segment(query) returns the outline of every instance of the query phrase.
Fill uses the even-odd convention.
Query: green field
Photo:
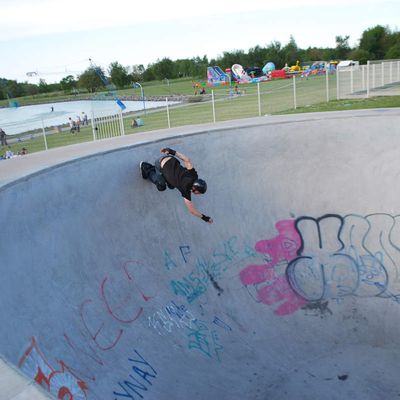
[[[233,88],[228,86],[206,87],[206,95],[193,95],[192,80],[180,79],[172,81],[144,83],[143,88],[146,97],[153,96],[184,96],[186,101],[179,105],[170,106],[168,115],[166,107],[154,110],[148,110],[145,115],[141,112],[131,115],[124,115],[124,124],[125,134],[168,128],[168,117],[171,128],[185,125],[209,123],[228,120],[255,117],[261,115],[266,115],[345,110],[354,109],[400,107],[400,96],[371,97],[367,99],[356,99],[336,100],[336,84],[333,76],[330,83],[328,95],[326,88],[326,81],[324,76],[316,76],[309,79],[296,79],[296,105],[294,101],[294,94],[293,83],[292,79],[277,80],[255,84],[243,84],[239,85],[240,94],[235,96]],[[70,134],[68,130],[56,133],[52,130],[45,131],[48,148],[59,147],[93,140],[93,134],[91,126],[81,128],[81,132],[77,134]],[[29,153],[45,150],[43,135],[39,132],[32,136],[21,134],[13,137],[23,137],[23,141],[10,144],[11,150],[16,154],[23,147],[27,148]],[[25,98],[17,99],[20,104],[32,104],[33,100],[38,103],[52,103],[57,101],[78,100],[76,96],[64,96]],[[140,96],[140,89],[130,89],[118,91],[118,96]],[[144,126],[131,128],[131,120],[139,116],[144,122]],[[90,96],[82,94],[80,98],[90,98]],[[6,149],[2,147],[0,154],[4,154]],[[7,138],[12,139],[13,135]]]

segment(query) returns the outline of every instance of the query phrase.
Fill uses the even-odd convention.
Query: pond
[[[61,102],[15,107],[17,108],[0,108],[0,127],[9,135],[30,131],[36,129],[42,129],[42,127],[49,127],[67,124],[69,116],[75,121],[79,115],[81,119],[84,112],[90,120],[93,112],[96,117],[111,115],[118,113],[120,109],[114,100],[98,100],[96,101],[86,100],[76,101]],[[143,110],[144,104],[142,101],[122,101],[126,107],[122,114],[136,111]],[[145,101],[145,109],[150,109],[165,106],[165,102],[161,101]],[[169,102],[169,104],[175,104],[178,102]]]

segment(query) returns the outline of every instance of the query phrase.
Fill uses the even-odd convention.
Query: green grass
[[[297,109],[288,110],[277,113],[279,114],[288,114],[299,113],[314,112],[335,111],[339,111],[357,109],[385,108],[400,107],[400,96],[380,96],[378,97],[373,97],[366,99],[358,99],[332,100],[329,102],[314,104],[297,108]]]
[[[308,80],[296,79],[297,109],[294,108],[293,93],[293,84],[291,80],[277,80],[260,83],[260,95],[256,84],[243,84],[239,86],[242,95],[232,96],[232,90],[228,86],[206,87],[207,96],[193,96],[192,79],[171,80],[169,85],[165,82],[152,82],[142,84],[146,96],[182,95],[189,99],[188,103],[176,106],[170,106],[169,110],[170,124],[171,128],[186,125],[208,123],[214,122],[213,110],[210,91],[214,91],[215,105],[215,117],[216,121],[221,121],[253,117],[269,114],[271,115],[358,109],[400,107],[400,96],[391,96],[371,97],[367,99],[354,99],[336,100],[336,88],[335,79],[331,80],[329,88],[329,103],[326,98],[326,77],[316,76]],[[159,129],[168,128],[168,120],[166,108],[155,110],[148,110],[144,116],[142,112],[124,116],[124,128],[126,134],[131,134]],[[46,133],[47,143],[49,149],[93,140],[92,128],[82,126],[80,134],[70,134],[69,130],[59,133],[50,130]],[[37,133],[33,139],[26,138],[23,142],[13,143],[10,147],[16,154],[23,147],[27,148],[29,153],[45,150],[44,140],[41,134]],[[140,95],[140,89],[131,88],[117,92],[119,96],[131,96]],[[131,123],[132,119],[138,117],[143,118],[144,126],[132,128]],[[57,99],[68,99],[65,95],[52,98],[40,97],[41,102],[51,103]],[[261,109],[259,110],[258,95],[260,99]],[[0,154],[4,153],[6,149],[2,148]],[[78,100],[75,96],[69,100]]]

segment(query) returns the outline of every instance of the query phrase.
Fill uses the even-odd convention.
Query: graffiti
[[[285,274],[285,269],[278,270],[280,265],[286,267],[289,262],[296,257],[299,248],[301,243],[301,239],[295,227],[294,220],[282,220],[275,225],[279,234],[272,239],[258,241],[255,247],[256,251],[263,254],[265,256],[267,263],[260,265],[249,265],[240,272],[240,279],[243,284],[247,286],[253,286],[256,291],[256,301],[268,305],[277,305],[273,312],[277,315],[288,315],[300,309],[306,302],[302,297],[293,290],[288,281]]]
[[[192,267],[191,272],[179,279],[171,281],[171,289],[174,295],[185,297],[188,303],[192,303],[207,291],[210,286],[214,288],[219,296],[225,291],[218,282],[228,270],[233,268],[236,264],[240,263],[245,259],[256,256],[256,252],[247,245],[240,246],[238,242],[237,237],[233,236],[219,244],[211,253],[211,257],[199,257],[194,260],[194,265],[190,258],[191,252],[189,246],[179,246],[180,254],[186,267]],[[172,259],[169,252],[164,252],[165,258],[165,265],[167,269],[171,269],[172,265],[177,269],[179,265],[179,261]]]
[[[66,332],[64,335],[66,342],[75,352],[80,357],[84,356],[90,358],[98,364],[104,365],[100,352],[112,350],[117,345],[126,329],[130,326],[142,316],[145,304],[155,296],[144,293],[134,278],[133,271],[141,265],[138,261],[128,261],[112,276],[104,276],[99,286],[99,296],[96,298],[91,298],[83,300],[79,307],[80,326],[82,334],[77,338],[71,338]],[[78,346],[76,342],[82,343]]]
[[[188,261],[187,257],[190,253],[190,246],[186,245],[179,247],[182,257],[185,263],[189,262]]]
[[[126,380],[119,381],[118,385],[121,391],[113,391],[113,394],[118,397],[133,399],[134,400],[139,398],[143,400],[144,396],[143,392],[147,392],[152,383],[151,379],[156,379],[157,375],[156,371],[140,354],[137,350],[134,350],[135,354],[132,358],[128,358],[132,371]]]
[[[216,330],[210,329],[205,321],[198,319],[189,311],[185,305],[178,305],[172,300],[167,306],[148,317],[149,326],[155,329],[160,336],[172,333],[173,329],[184,329],[189,340],[188,347],[190,350],[195,349],[210,358],[215,358],[220,362],[220,353],[224,348],[219,342],[219,337]],[[212,322],[224,331],[231,332],[232,328],[218,317],[216,315]]]
[[[246,287],[255,289],[257,301],[270,305],[279,304],[274,311],[277,315],[289,315],[301,308],[310,309],[308,302],[318,302],[327,306],[326,300],[339,300],[347,296],[388,298],[400,303],[400,231],[399,216],[392,216],[388,214],[372,214],[365,216],[351,214],[344,216],[328,214],[317,218],[303,216],[293,220],[279,221],[276,225],[279,235],[272,239],[259,241],[255,247],[256,251],[265,254],[267,263],[262,265],[249,265],[239,273],[241,281]]]
[[[219,318],[218,317],[214,317],[213,323],[218,326],[228,331],[232,331],[232,328],[226,323]]]
[[[164,251],[164,265],[167,270],[171,270],[173,268],[179,267],[178,266],[173,260],[170,255],[168,251]]]
[[[29,346],[19,361],[18,366],[27,376],[34,380],[43,388],[61,400],[82,400],[87,399],[87,391],[88,387],[85,381],[80,378],[76,372],[75,372],[62,361],[58,361],[61,369],[55,370],[46,359],[39,347],[35,338],[32,338]]]
[[[220,362],[220,352],[222,352],[224,348],[219,342],[219,336],[215,330],[210,330],[205,322],[197,319],[194,324],[194,328],[189,328],[188,338],[189,336],[189,349],[194,349],[198,351],[209,358],[215,358]]]
[[[172,332],[173,328],[192,328],[193,323],[196,319],[190,311],[183,305],[178,305],[172,301],[162,309],[159,310],[148,317],[149,327],[153,327],[159,335],[161,335]]]
[[[287,274],[291,285],[296,292],[304,298],[311,301],[341,298],[350,295],[360,297],[382,297],[396,299],[400,291],[399,273],[400,259],[400,247],[395,244],[399,238],[395,229],[396,218],[386,214],[373,214],[365,217],[354,215],[341,216],[330,214],[316,219],[309,217],[303,217],[296,220],[296,227],[302,238],[302,243],[297,256],[288,266]]]

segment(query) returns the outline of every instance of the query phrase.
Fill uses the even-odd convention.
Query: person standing
[[[7,139],[6,140],[6,135],[5,131],[1,128],[0,129],[0,134],[1,146],[8,146]]]
[[[69,118],[69,123],[70,129],[70,133],[74,133],[76,130],[76,124],[74,120],[70,117]]]

